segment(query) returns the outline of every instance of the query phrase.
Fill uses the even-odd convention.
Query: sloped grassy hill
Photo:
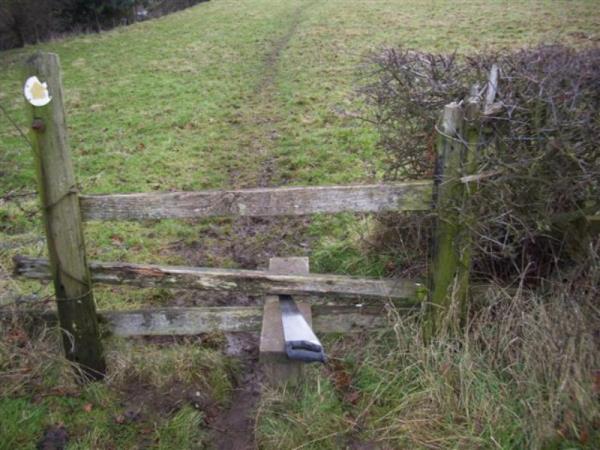
[[[68,37],[34,47],[0,53],[0,102],[23,128],[20,65],[26,56],[37,49],[58,53],[62,61],[70,142],[81,191],[91,193],[363,182],[381,179],[385,162],[376,147],[377,136],[368,123],[355,118],[361,106],[353,91],[361,82],[356,71],[366,53],[386,45],[404,45],[421,49],[465,52],[555,40],[586,46],[599,40],[600,16],[594,0],[562,1],[538,0],[531,1],[309,0],[213,0],[173,15],[100,34]],[[227,405],[231,384],[226,375],[235,371],[235,364],[215,350],[201,350],[181,342],[167,351],[158,344],[140,346],[122,342],[111,344],[112,382],[83,389],[71,384],[50,337],[29,341],[16,330],[8,330],[0,354],[4,390],[0,403],[0,448],[33,448],[46,427],[64,423],[73,448],[193,448],[208,439],[202,418]],[[369,230],[370,221],[342,215],[305,221],[165,221],[158,223],[90,223],[86,228],[88,250],[92,259],[253,267],[266,264],[268,255],[311,254],[315,270],[380,276],[393,255],[368,255],[361,246],[361,236]],[[34,283],[9,280],[11,257],[17,253],[40,255],[45,251],[35,197],[17,195],[36,189],[28,147],[4,115],[0,117],[0,299],[33,293],[42,298],[51,291]],[[306,436],[289,429],[290,424],[320,423],[311,435],[311,448],[335,448],[351,407],[337,399],[328,372],[322,372],[324,393],[308,392],[286,428],[278,425],[277,402],[261,420],[262,446],[281,448],[302,444]],[[104,289],[97,290],[98,306],[125,308],[173,302],[174,293]],[[156,414],[128,417],[129,406],[142,397],[151,398]],[[186,406],[187,393],[209,392],[213,403],[200,404],[201,414]],[[361,364],[365,394],[383,395],[369,380],[369,368]],[[160,392],[172,394],[173,404],[161,403]],[[320,406],[327,417],[310,413]],[[131,385],[145,386],[141,393],[131,389]]]

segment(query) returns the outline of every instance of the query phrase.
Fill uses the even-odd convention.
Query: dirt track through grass
[[[276,184],[278,172],[273,152],[281,133],[280,124],[284,120],[281,105],[279,104],[277,79],[280,67],[282,54],[299,27],[308,10],[316,2],[312,0],[308,2],[301,2],[284,16],[278,18],[278,22],[285,27],[284,31],[279,31],[280,35],[272,41],[271,48],[265,56],[262,69],[255,87],[248,95],[246,99],[246,106],[237,117],[235,125],[238,130],[241,141],[240,150],[249,155],[254,159],[253,165],[256,169],[256,173],[246,170],[229,170],[230,185],[238,187],[264,187]]]
[[[245,186],[245,181],[240,180],[240,173],[235,171],[229,173],[231,185],[245,187],[273,185],[273,179],[278,174],[272,148],[281,132],[278,128],[281,118],[275,94],[277,89],[276,82],[281,56],[300,25],[306,8],[312,3],[300,3],[282,22],[286,23],[287,29],[273,44],[265,59],[264,69],[256,88],[247,101],[253,107],[239,118],[241,133],[246,138],[250,137],[250,145],[248,149],[260,162],[256,175],[245,172],[249,185]],[[211,424],[212,429],[210,447],[218,450],[249,449],[256,447],[255,428],[255,417],[260,398],[261,386],[263,382],[258,360],[258,355],[256,350],[241,359],[240,372],[237,376],[231,398],[231,406],[221,412]],[[306,221],[302,219],[263,219],[258,222],[254,219],[240,218],[233,223],[232,258],[242,266],[250,258],[250,267],[261,263],[252,258],[257,252],[251,251],[253,236],[257,236],[256,229],[260,229],[260,235],[275,236],[278,229],[294,227],[296,232],[305,227]],[[245,346],[256,348],[259,343],[257,337],[248,335],[245,339]],[[257,253],[265,260],[275,254],[264,248]],[[241,245],[246,245],[246,251],[235,253]]]
[[[0,100],[23,128],[20,64],[35,49],[57,52],[62,62],[71,148],[82,192],[101,193],[211,189],[284,185],[315,185],[380,181],[385,163],[376,146],[377,136],[370,125],[353,117],[361,105],[353,92],[361,82],[356,75],[365,54],[382,46],[400,44],[425,50],[470,52],[490,47],[526,45],[541,39],[588,45],[598,41],[600,21],[594,1],[416,0],[296,0],[212,0],[176,14],[97,35],[82,35],[0,54]],[[360,237],[369,231],[369,222],[343,215],[338,217],[286,220],[252,220],[170,221],[139,223],[87,223],[86,236],[90,259],[245,268],[266,267],[269,256],[310,256],[314,271],[380,276],[392,255],[368,255]],[[104,398],[93,405],[98,420],[90,431],[74,412],[70,400],[44,391],[39,402],[27,396],[20,400],[34,411],[50,411],[26,422],[36,430],[24,437],[25,447],[34,445],[44,427],[54,420],[65,422],[79,448],[101,447],[134,448],[144,431],[135,423],[114,425],[110,386]],[[0,200],[0,293],[40,299],[52,292],[47,286],[10,279],[11,257],[17,253],[41,257],[45,251],[35,197],[14,197]],[[325,417],[314,407],[324,401],[315,397],[296,417],[272,417],[260,424],[259,444],[265,448],[289,448],[314,440],[314,448],[338,448],[346,442],[328,436],[336,426],[343,438],[347,425],[337,398],[324,398],[331,409]],[[171,291],[98,288],[96,296],[100,309],[132,309],[156,306],[256,303],[261,300],[244,296],[217,299]],[[32,191],[35,186],[30,152],[4,117],[0,117],[0,193]],[[242,398],[249,399],[243,415],[221,412],[222,422],[249,431],[246,412],[253,410],[252,390],[233,391],[232,407]],[[205,355],[193,364],[177,353],[170,356],[193,374],[212,375],[201,363]],[[298,417],[310,427],[301,431],[295,421]],[[181,345],[181,355],[198,348]],[[366,430],[367,439],[377,439],[377,432]],[[172,365],[166,359],[160,370],[168,371]],[[145,367],[139,375],[142,379],[152,367]],[[238,386],[247,383],[242,373]]]

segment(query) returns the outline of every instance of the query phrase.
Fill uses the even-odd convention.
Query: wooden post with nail
[[[102,379],[105,372],[105,362],[99,332],[91,280],[87,263],[78,197],[72,162],[68,146],[59,58],[55,53],[37,53],[27,60],[24,92],[29,123],[31,124],[30,137],[35,163],[39,193],[42,206],[49,256],[60,324],[66,356],[80,368],[83,379]]]

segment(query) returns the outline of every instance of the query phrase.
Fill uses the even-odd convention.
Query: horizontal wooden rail
[[[80,196],[80,205],[84,220],[130,220],[180,218],[199,218],[217,216],[241,216],[252,217],[304,215],[316,213],[361,212],[374,212],[390,210],[409,211],[429,210],[431,206],[432,181],[415,181],[403,183],[368,185],[342,186],[265,188],[241,190],[125,194]]]
[[[420,284],[413,281],[398,279],[366,279],[344,276],[315,274],[303,275],[283,275],[266,271],[181,267],[118,263],[94,262],[89,265],[93,282],[116,285],[120,284],[144,287],[156,287],[218,291],[239,291],[252,295],[280,294],[321,296],[328,295],[355,298],[405,299],[407,304],[416,304],[416,294]],[[49,280],[51,276],[47,259],[18,256],[14,258],[15,273],[28,278]]]
[[[113,335],[126,337],[135,336],[170,335],[192,335],[215,332],[260,332],[263,316],[263,307],[236,307],[206,307],[168,308],[128,311],[102,311],[98,313],[100,323],[105,324]],[[385,309],[381,306],[364,306],[346,305],[340,306],[314,305],[312,309],[314,330],[318,333],[344,333],[384,327],[387,322]],[[49,323],[57,323],[56,311],[23,310],[15,311],[0,311],[0,319],[13,319],[15,314],[22,318]]]

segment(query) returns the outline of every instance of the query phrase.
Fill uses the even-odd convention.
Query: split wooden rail
[[[446,107],[440,127],[438,150],[439,162],[435,179],[400,183],[353,186],[296,187],[214,191],[93,195],[78,195],[67,141],[58,56],[41,52],[28,60],[26,78],[34,75],[47,84],[52,101],[46,106],[27,105],[31,127],[30,133],[37,170],[38,187],[43,208],[50,259],[15,257],[16,274],[29,278],[54,281],[58,320],[63,331],[67,356],[82,365],[91,376],[101,377],[104,370],[103,350],[98,330],[98,320],[106,322],[114,333],[125,336],[149,334],[194,334],[212,331],[259,331],[263,317],[262,307],[222,307],[166,308],[138,311],[96,311],[92,288],[93,283],[117,284],[144,287],[184,288],[205,291],[241,291],[256,295],[291,294],[317,298],[347,298],[349,303],[333,305],[315,300],[311,310],[316,332],[345,331],[383,325],[382,304],[391,299],[401,308],[413,308],[420,305],[425,287],[413,280],[383,279],[368,279],[322,274],[284,274],[265,271],[183,267],[86,261],[82,222],[89,220],[135,220],[224,216],[263,217],[348,212],[371,213],[385,211],[424,211],[436,209],[439,221],[432,275],[429,287],[433,327],[439,313],[448,308],[450,299],[466,295],[470,262],[469,237],[464,231],[456,206],[468,194],[460,180],[472,167],[477,137],[469,135],[469,123],[477,117],[479,100],[474,98],[468,105],[451,104]],[[458,136],[470,136],[466,147]],[[50,319],[56,318],[54,313],[47,313]]]

